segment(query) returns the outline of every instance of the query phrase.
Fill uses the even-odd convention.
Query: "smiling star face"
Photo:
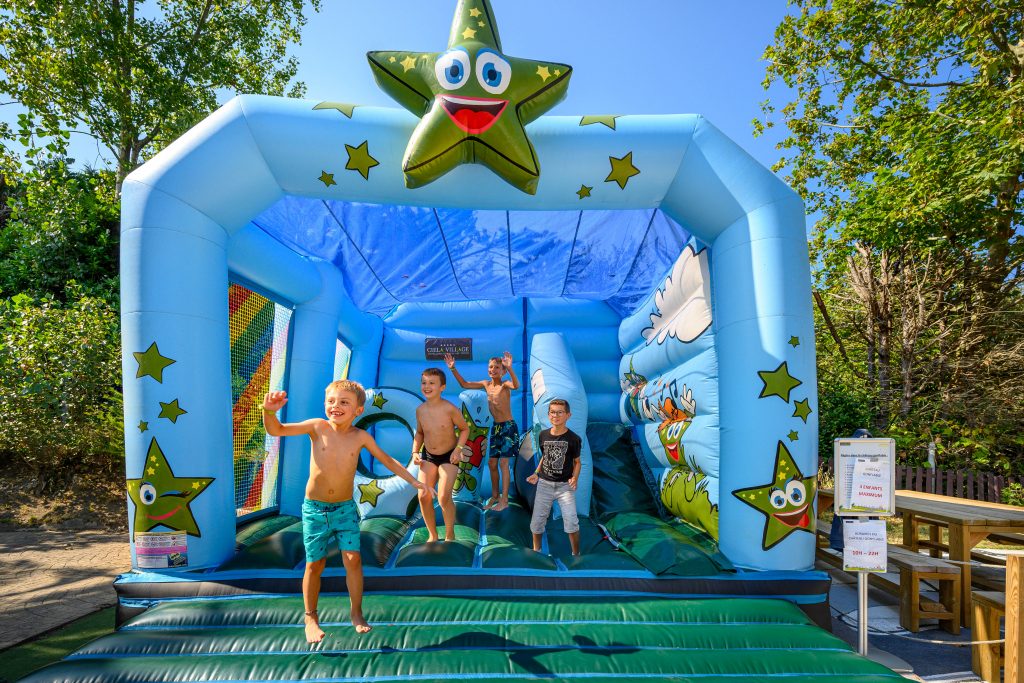
[[[190,507],[191,502],[210,485],[212,478],[198,478],[176,477],[155,438],[150,443],[141,478],[126,480],[128,493],[135,506],[133,532],[146,532],[158,526],[163,526],[176,531],[184,531],[199,538],[201,534]]]
[[[411,137],[402,163],[407,187],[414,188],[428,184],[463,163],[481,163],[515,187],[530,194],[535,194],[541,168],[524,127],[564,98],[572,69],[569,65],[516,58],[503,54],[489,0],[458,0],[447,50],[437,53],[390,51],[369,52],[367,56],[377,83],[390,96],[421,119]]]
[[[812,506],[815,494],[816,480],[814,476],[803,476],[783,442],[778,441],[773,481],[765,485],[736,490],[732,493],[742,501],[766,515],[762,544],[763,550],[768,550],[796,531],[805,531],[813,534],[815,530],[815,519]]]

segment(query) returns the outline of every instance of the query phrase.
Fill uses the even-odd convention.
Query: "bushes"
[[[0,454],[33,470],[39,481],[39,492],[52,489],[67,481],[78,468],[89,467],[114,470],[123,458],[123,440],[119,324],[117,311],[105,300],[85,294],[73,283],[66,292],[67,304],[60,304],[51,298],[36,301],[23,294],[0,303],[0,421]]]

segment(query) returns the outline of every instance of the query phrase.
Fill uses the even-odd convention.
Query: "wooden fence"
[[[1009,477],[983,472],[938,470],[926,467],[916,467],[896,465],[896,488],[950,496],[964,499],[994,502],[1002,502],[1001,495],[1003,488],[1010,483],[1021,483],[1018,477]],[[825,468],[832,473],[832,461],[830,458]]]

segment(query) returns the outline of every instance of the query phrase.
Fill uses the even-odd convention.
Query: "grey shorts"
[[[562,517],[564,532],[569,533],[578,532],[579,528],[575,497],[575,490],[569,486],[568,482],[551,482],[540,478],[537,485],[532,517],[530,526],[531,532],[538,535],[543,533],[554,501],[558,501]]]

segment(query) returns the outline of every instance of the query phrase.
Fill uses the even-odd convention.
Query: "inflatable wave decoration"
[[[418,502],[415,489],[407,482],[396,475],[380,476],[374,473],[371,455],[363,452],[357,467],[353,491],[360,517],[399,516],[404,518],[412,514]],[[366,388],[366,401],[362,415],[353,423],[357,427],[368,430],[381,423],[394,421],[408,429],[411,443],[416,423],[415,409],[423,402],[422,398],[405,390],[392,387]],[[407,457],[410,461],[405,463],[407,470],[416,477],[418,473],[418,467],[412,464],[408,455],[395,457],[401,463]],[[411,449],[405,449],[405,453],[409,453]]]

